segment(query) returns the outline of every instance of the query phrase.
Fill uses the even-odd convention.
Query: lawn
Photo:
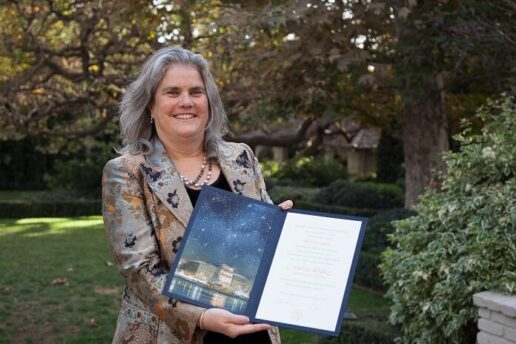
[[[112,259],[104,237],[102,218],[98,216],[89,217],[55,218],[9,219],[0,220],[0,269],[2,276],[0,282],[0,343],[110,343],[116,320],[122,289],[121,279],[111,263]],[[360,317],[367,319],[371,314],[384,316],[388,311],[389,304],[381,295],[360,289],[353,289],[350,300],[349,308]],[[324,342],[324,338],[293,330],[282,330],[283,343],[289,344],[318,343]]]

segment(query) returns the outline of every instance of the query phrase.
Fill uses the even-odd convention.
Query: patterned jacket
[[[103,213],[107,239],[111,248],[115,263],[124,279],[126,285],[123,295],[121,308],[118,318],[113,343],[201,343],[205,332],[197,326],[203,308],[172,299],[162,295],[167,273],[176,255],[192,210],[191,202],[177,171],[161,143],[158,139],[153,139],[154,152],[148,156],[125,154],[108,162],[104,168],[102,180],[103,192]],[[264,201],[271,202],[265,190],[265,184],[252,150],[247,145],[219,141],[217,157],[218,162],[233,192]],[[280,344],[279,332],[276,327],[268,331],[273,344]]]

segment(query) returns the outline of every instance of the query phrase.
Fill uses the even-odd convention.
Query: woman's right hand
[[[234,338],[240,335],[252,333],[269,329],[271,326],[267,324],[255,324],[251,323],[248,317],[241,315],[236,315],[226,310],[217,308],[211,308],[206,310],[202,318],[202,324],[200,324],[201,328],[214,332],[220,333],[230,337]]]

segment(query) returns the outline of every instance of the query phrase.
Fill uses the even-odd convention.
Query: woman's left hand
[[[293,202],[291,200],[287,200],[277,205],[282,209],[285,210],[291,209],[293,206]]]

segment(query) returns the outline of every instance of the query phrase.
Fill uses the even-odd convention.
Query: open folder
[[[204,186],[192,214],[179,250],[167,278],[163,294],[193,304],[208,308],[215,307],[224,308],[236,314],[246,315],[254,322],[260,322],[327,335],[339,335],[367,222],[366,218],[298,210],[283,211],[279,207],[209,186]]]

